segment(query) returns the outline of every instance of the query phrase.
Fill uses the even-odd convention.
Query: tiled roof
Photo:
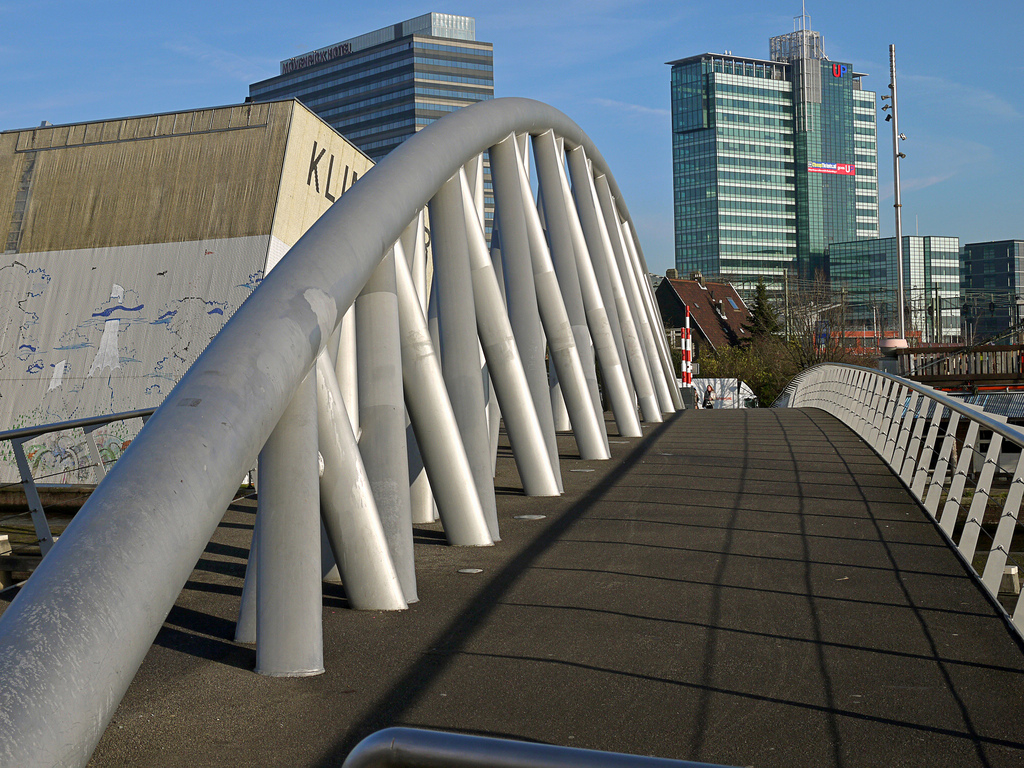
[[[704,281],[702,286],[697,280],[689,280],[666,278],[679,300],[690,307],[691,323],[697,325],[714,348],[733,345],[750,336],[742,325],[748,321],[750,314],[748,309],[733,286],[728,283]]]

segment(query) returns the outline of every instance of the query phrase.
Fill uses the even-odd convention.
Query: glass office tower
[[[961,339],[960,268],[959,239],[955,237],[903,236],[903,258],[906,338],[925,343],[955,343]],[[829,244],[829,259],[833,289],[845,289],[848,324],[876,331],[875,338],[899,337],[898,328],[896,239],[892,237]]]
[[[279,75],[250,85],[250,97],[254,102],[297,98],[377,162],[421,128],[451,112],[477,102],[493,98],[493,45],[476,40],[475,20],[471,17],[439,13],[430,13],[282,61]],[[493,207],[489,168],[485,168],[485,204],[488,234]]]
[[[828,244],[878,236],[877,147],[875,128],[875,93],[861,89],[863,74],[854,72],[851,65],[827,60],[818,33],[807,29],[802,16],[800,30],[770,39],[770,60],[707,53],[669,63],[672,67],[673,164],[677,270],[684,274],[696,268],[706,275],[722,275],[747,290],[761,278],[778,287],[786,272],[806,280],[828,273]]]
[[[1014,325],[1024,322],[1024,240],[1006,240],[966,244],[963,248],[961,283],[963,298],[962,311],[974,338],[985,338],[1005,331]]]

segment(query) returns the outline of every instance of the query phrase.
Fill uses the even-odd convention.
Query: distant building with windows
[[[780,287],[785,271],[808,281],[820,272],[828,273],[827,253],[830,244],[879,236],[875,93],[862,88],[863,73],[854,72],[851,64],[830,61],[824,53],[820,34],[807,28],[808,17],[802,16],[795,32],[771,38],[769,60],[705,53],[671,62],[671,75],[676,269],[685,274],[697,269],[706,275],[722,275],[748,292],[759,279]]]
[[[922,343],[956,343],[962,339],[960,292],[960,250],[958,237],[902,236],[906,331],[909,337],[920,338]],[[896,237],[830,244],[828,253],[833,291],[844,291],[847,305],[847,327],[856,329],[858,325],[878,339],[898,336],[897,271]]]
[[[660,281],[655,289],[655,295],[670,344],[675,350],[681,347],[681,330],[686,324],[686,311],[689,307],[693,359],[697,360],[703,353],[713,353],[730,346],[734,346],[750,338],[749,332],[745,327],[751,316],[748,308],[732,284],[708,281],[699,273],[694,273],[690,279],[679,279],[675,270],[668,270],[665,278]]]
[[[250,85],[249,96],[254,102],[296,98],[376,161],[427,125],[453,111],[493,97],[493,44],[476,40],[475,18],[442,13],[429,13],[281,61],[279,75]],[[493,197],[488,169],[485,165],[485,206],[488,233],[493,215]]]
[[[964,301],[962,309],[965,321],[971,324],[971,329],[977,337],[983,338],[997,334],[1024,320],[1024,240],[1005,240],[965,244],[962,251],[962,263],[961,286]]]

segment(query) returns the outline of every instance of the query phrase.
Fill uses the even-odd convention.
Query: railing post
[[[990,495],[991,486],[998,463],[1003,439],[1001,434],[992,431],[984,461],[975,486],[975,490],[958,546],[967,562],[971,563],[973,560],[984,515]],[[989,418],[1006,423],[1006,418],[995,414],[988,414]]]
[[[1013,535],[1016,529],[1021,503],[1024,498],[1024,452],[1022,452],[1018,460],[1014,474],[991,547],[982,578],[983,583],[994,597],[998,596],[1008,554],[1011,548]]]
[[[951,538],[960,509],[960,503],[966,482],[967,475],[970,470],[974,448],[979,434],[980,426],[977,421],[971,420],[966,435],[954,473],[947,493],[947,497],[940,520],[940,526]]]
[[[896,474],[901,474],[911,432],[911,425],[919,421],[916,417],[922,398],[916,390],[910,390],[905,414],[900,424],[900,429],[895,448],[890,460],[890,465]]]
[[[922,450],[915,471],[911,485],[911,491],[920,502],[924,503],[924,493],[932,460],[935,454],[935,447],[944,407],[936,401],[932,401],[933,406],[928,430]]]
[[[23,444],[28,438],[10,440],[12,446],[27,502],[42,555],[45,556],[54,545],[54,539],[46,518],[45,513],[24,449]]]

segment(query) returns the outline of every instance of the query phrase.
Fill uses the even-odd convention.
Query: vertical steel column
[[[612,313],[607,310],[595,269],[596,250],[602,247],[597,221],[597,213],[590,196],[583,198],[585,210],[578,210],[561,163],[558,163],[559,178],[576,256],[576,265],[585,312],[601,370],[604,389],[621,436],[637,437],[642,434],[633,395],[628,385],[611,320]],[[587,161],[582,148],[568,154],[577,166],[582,165],[582,172],[586,174]],[[585,233],[584,220],[589,224],[590,237]]]
[[[600,388],[598,384],[593,343],[583,299],[577,267],[578,256],[570,227],[570,213],[561,182],[563,172],[556,137],[549,131],[541,135],[532,137],[534,154],[551,257],[564,304],[569,318],[588,387],[589,394],[603,441],[607,445]]]
[[[604,242],[605,271],[610,282],[614,304],[622,333],[622,341],[632,381],[643,419],[651,423],[661,423],[662,416],[649,367],[646,361],[642,340],[636,325],[624,282],[624,278],[618,267],[615,247],[621,247],[617,231],[609,229],[611,218],[604,210],[604,205],[599,198],[593,177],[588,175],[593,195]]]
[[[492,393],[498,395],[493,403],[495,408],[501,406],[510,443],[526,494],[532,496],[559,496],[558,485],[548,457],[543,433],[533,403],[510,323],[507,316],[492,262],[485,243],[482,226],[470,207],[472,200],[467,180],[463,174],[461,178],[468,244],[469,263],[477,329],[491,378]]]
[[[389,550],[388,543],[371,487],[353,432],[341,392],[328,358],[322,353],[316,363],[319,448],[326,467],[320,481],[320,510],[330,547],[338,566],[349,601],[353,608],[367,610],[401,610],[407,607],[402,587]]]
[[[406,419],[406,437],[410,491],[410,516],[413,524],[430,524],[434,522],[434,503],[421,455],[414,431],[407,414]],[[414,253],[405,250],[403,243],[414,239],[416,234],[413,228],[417,223],[415,219],[394,245],[396,271],[400,263],[410,271],[415,260]]]
[[[344,314],[340,326],[339,343],[336,367],[336,376],[350,421],[353,433],[358,437],[360,432],[358,416],[359,406],[358,389],[357,338],[354,303]]]
[[[682,397],[678,386],[676,386],[670,352],[663,322],[651,285],[648,271],[639,253],[637,240],[629,220],[623,219],[621,223],[624,235],[624,239],[633,267],[636,272],[638,285],[641,289],[641,296],[647,309],[647,313],[660,357],[663,372],[668,382],[672,405],[670,412],[682,408]]]
[[[671,397],[662,367],[658,362],[659,357],[654,336],[641,297],[635,274],[630,264],[630,254],[626,247],[614,199],[606,178],[602,175],[596,179],[597,191],[611,240],[616,262],[617,271],[621,275],[632,318],[640,339],[645,361],[657,400],[659,413],[672,413]]]
[[[480,367],[480,346],[476,331],[475,301],[471,285],[470,261],[460,177],[457,173],[432,197],[429,206],[432,234],[443,375],[472,471],[474,480],[492,540],[500,540],[489,451],[490,443],[485,413],[484,393]]]
[[[447,539],[451,545],[470,546],[485,546],[493,544],[470,465],[426,321],[421,312],[411,277],[400,262],[396,262],[396,270],[402,343],[402,369],[406,401],[412,425],[415,430]]]
[[[260,453],[260,490],[258,498],[258,536],[256,672],[263,675],[292,677],[316,675],[323,672],[322,604],[317,439],[316,392],[315,374],[309,372]]]
[[[572,427],[566,404],[559,385],[557,368],[551,359],[548,368],[548,378],[550,405],[552,410],[555,431],[561,433],[572,432]]]
[[[613,259],[610,240],[594,187],[591,164],[582,146],[567,152],[573,194],[591,259],[592,266],[606,310],[620,363],[631,400],[635,407],[636,395],[632,380],[616,299],[608,266]]]
[[[255,515],[253,530],[250,540],[250,547],[243,584],[234,638],[235,642],[251,644],[256,644],[257,589],[258,559],[258,538],[259,516]]]
[[[559,388],[563,397],[580,454],[583,459],[608,459],[610,454],[603,430],[592,401],[572,327],[555,274],[551,257],[540,221],[539,211],[534,203],[524,167],[520,166],[518,170],[520,177],[519,184],[529,237],[538,305],[551,359],[557,374]]]
[[[417,602],[405,420],[405,405],[403,395],[394,252],[390,250],[373,273],[356,300],[356,323],[358,338],[358,379],[362,433],[359,447],[387,539],[392,558],[407,603]]]
[[[543,336],[534,281],[529,238],[520,187],[520,169],[523,165],[514,136],[510,136],[502,142],[491,147],[489,151],[497,219],[500,232],[507,312],[545,441],[547,451],[560,491],[562,487],[557,445],[549,392],[546,362],[546,344]]]

